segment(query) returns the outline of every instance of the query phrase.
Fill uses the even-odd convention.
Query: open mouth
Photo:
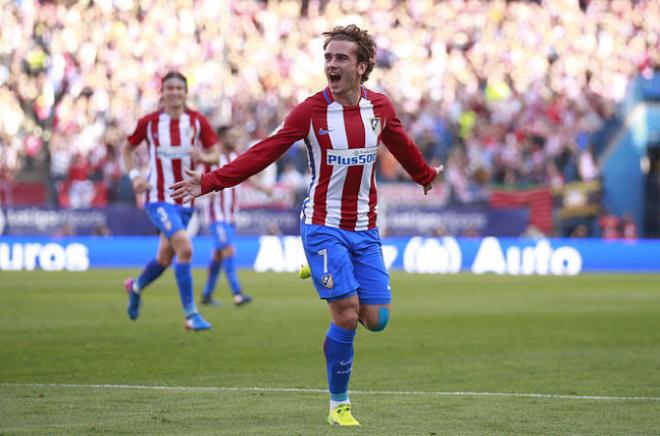
[[[328,76],[330,83],[335,84],[339,82],[341,78],[341,75],[336,73],[329,73]]]

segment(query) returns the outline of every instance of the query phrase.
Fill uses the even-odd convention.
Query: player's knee
[[[378,315],[375,323],[370,323],[372,324],[366,326],[370,331],[377,332],[383,331],[388,325],[390,312],[388,308],[384,307],[380,307],[378,311]]]
[[[176,254],[178,261],[187,262],[188,260],[189,262],[192,257],[192,246],[189,244],[184,244],[178,248],[176,251]]]
[[[158,253],[156,257],[157,262],[162,268],[166,268],[170,266],[173,258],[171,255],[162,253]]]
[[[354,329],[357,325],[358,320],[358,316],[357,312],[351,312],[347,311],[338,316],[336,316],[334,322],[341,327],[347,329]]]

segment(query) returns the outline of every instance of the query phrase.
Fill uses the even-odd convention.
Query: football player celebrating
[[[205,193],[234,186],[272,163],[295,142],[302,139],[307,146],[312,182],[302,207],[301,222],[301,236],[313,283],[320,297],[327,302],[331,319],[323,345],[330,396],[329,422],[334,425],[355,426],[359,424],[352,414],[348,391],[353,362],[354,342],[358,321],[369,331],[379,332],[385,329],[389,321],[392,297],[388,273],[384,264],[379,233],[376,224],[377,200],[375,174],[378,145],[382,142],[426,194],[443,167],[431,168],[424,160],[419,150],[404,130],[388,97],[363,87],[375,64],[376,45],[368,32],[353,25],[335,28],[324,34],[325,73],[328,86],[295,107],[278,130],[229,164],[208,174],[186,171],[188,178],[171,186],[173,199],[189,201]]]

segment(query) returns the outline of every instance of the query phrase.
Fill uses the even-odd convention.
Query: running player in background
[[[207,280],[201,296],[201,303],[205,305],[218,306],[219,302],[213,298],[213,295],[218,278],[223,268],[233,297],[233,301],[236,306],[241,306],[252,301],[252,297],[242,292],[234,262],[235,248],[233,242],[235,234],[235,215],[238,211],[238,187],[226,189],[216,193],[210,193],[209,205],[206,209],[210,232],[214,240],[214,249],[208,269]],[[235,150],[237,138],[231,129],[220,132],[221,140],[221,148],[219,165],[206,165],[207,172],[212,171],[227,164],[238,156]],[[257,189],[269,195],[271,194],[271,189],[261,185],[252,179],[248,180]]]
[[[375,176],[377,147],[381,141],[426,194],[443,167],[432,168],[425,163],[419,150],[404,130],[389,99],[384,95],[362,87],[374,67],[376,47],[371,35],[352,24],[324,33],[325,70],[328,86],[295,107],[278,130],[272,135],[254,146],[230,164],[207,174],[185,171],[189,177],[170,186],[172,199],[190,201],[202,194],[236,185],[274,161],[297,140],[304,139],[307,146],[313,182],[301,209],[301,235],[313,282],[321,298],[326,299],[332,319],[323,346],[330,394],[330,410],[328,420],[332,425],[353,426],[360,424],[352,415],[348,391],[353,359],[353,344],[358,322],[371,331],[384,331],[390,317],[391,292],[388,273],[384,265],[379,234],[376,225],[377,199]]]
[[[191,205],[169,197],[165,191],[169,184],[183,179],[183,170],[193,168],[195,158],[203,162],[217,162],[219,154],[216,134],[204,116],[186,107],[187,81],[184,75],[178,72],[168,72],[161,81],[162,107],[159,111],[149,114],[139,120],[134,131],[127,139],[128,143],[123,149],[123,160],[136,194],[146,194],[145,208],[152,222],[161,234],[156,258],[149,261],[137,279],[129,278],[124,283],[128,296],[127,314],[134,321],[139,315],[142,291],[162,274],[176,256],[174,271],[185,318],[184,325],[187,330],[208,330],[212,326],[198,313],[194,300],[191,267],[192,245],[186,229],[192,214]],[[146,179],[135,166],[133,156],[137,148],[143,141],[147,142],[149,157],[149,171]],[[204,151],[198,151],[200,144]]]

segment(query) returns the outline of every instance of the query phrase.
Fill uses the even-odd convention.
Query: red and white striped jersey
[[[149,172],[146,180],[152,188],[146,194],[146,203],[162,202],[182,204],[181,200],[172,200],[167,192],[168,185],[183,179],[183,168],[193,168],[191,153],[193,147],[209,148],[217,142],[217,135],[205,117],[198,112],[186,109],[179,119],[172,118],[162,110],[146,115],[139,120],[134,131],[127,139],[131,147],[137,147],[143,140],[147,141],[149,157]]]
[[[210,194],[207,212],[207,217],[208,223],[217,222],[235,223],[235,214],[238,210],[237,186],[219,191],[219,192]],[[213,171],[226,165],[237,157],[236,152],[221,152],[218,165],[206,165],[206,172]]]
[[[370,229],[376,227],[377,201],[375,167],[378,145],[382,142],[413,179],[422,186],[432,182],[436,174],[435,170],[426,164],[420,152],[403,128],[389,99],[385,95],[360,87],[360,102],[354,107],[347,107],[335,102],[328,88],[308,98],[293,109],[280,128],[269,137],[257,143],[231,163],[210,173],[203,175],[201,183],[203,193],[233,186],[262,170],[280,156],[297,140],[303,139],[307,146],[312,179],[308,194],[303,204],[302,217],[305,223],[322,225],[354,231]]]

